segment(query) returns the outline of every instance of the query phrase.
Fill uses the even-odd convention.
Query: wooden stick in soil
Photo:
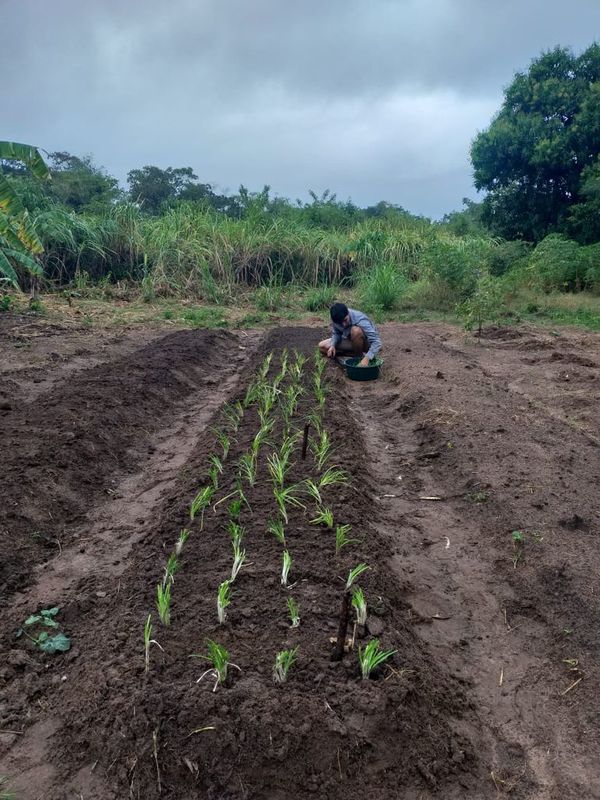
[[[341,661],[343,658],[346,640],[349,617],[350,601],[350,591],[344,591],[340,608],[339,624],[337,638],[335,647],[331,656],[331,661]]]
[[[307,448],[308,444],[308,439],[310,423],[306,422],[304,428],[303,436],[302,453],[302,460],[306,459]]]

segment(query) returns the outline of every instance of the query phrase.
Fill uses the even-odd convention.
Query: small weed
[[[473,493],[469,495],[469,500],[475,504],[483,504],[487,502],[489,498],[489,494],[484,491],[479,491]]]
[[[52,635],[48,632],[48,628],[57,631],[60,626],[55,618],[60,610],[59,607],[53,607],[48,609],[44,609],[30,616],[24,621],[23,625],[17,632],[16,637],[25,636],[31,641],[43,652],[50,654],[61,652],[67,652],[71,645],[70,638],[61,632],[57,632]]]

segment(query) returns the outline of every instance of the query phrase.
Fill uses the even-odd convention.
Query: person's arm
[[[367,363],[375,357],[382,347],[381,338],[375,326],[368,317],[364,316],[360,321],[360,325],[366,335],[369,345],[369,349],[362,363],[366,361]]]
[[[337,348],[342,338],[342,334],[341,333],[336,326],[335,323],[332,323],[331,330],[332,334],[331,339],[331,347]]]

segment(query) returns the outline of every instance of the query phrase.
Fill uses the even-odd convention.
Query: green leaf
[[[41,643],[45,642],[48,639],[49,635],[47,632],[44,631],[40,633],[38,637],[37,642],[40,646],[41,648]]]
[[[40,615],[34,614],[27,618],[24,623],[25,626],[29,626],[34,624],[39,621],[41,619]]]
[[[42,621],[44,625],[54,628],[58,628],[59,624],[54,620],[53,619],[48,617],[44,617]]]
[[[5,141],[0,141],[0,159],[17,160],[24,162],[30,169],[34,176],[40,179],[50,179],[50,173],[44,161],[37,148],[30,145]]]
[[[60,609],[60,607],[52,607],[52,608],[41,610],[41,614],[46,617],[48,616],[52,616],[53,617],[57,615]]]
[[[67,652],[71,646],[71,642],[69,637],[62,633],[56,635],[47,639],[44,643],[40,644],[40,649],[46,653]]]

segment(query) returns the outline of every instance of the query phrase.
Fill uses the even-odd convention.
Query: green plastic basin
[[[344,365],[347,375],[351,380],[364,381],[374,380],[378,378],[380,374],[380,369],[383,362],[381,359],[374,359],[368,366],[364,367],[357,366],[363,358],[357,357],[347,359]]]

